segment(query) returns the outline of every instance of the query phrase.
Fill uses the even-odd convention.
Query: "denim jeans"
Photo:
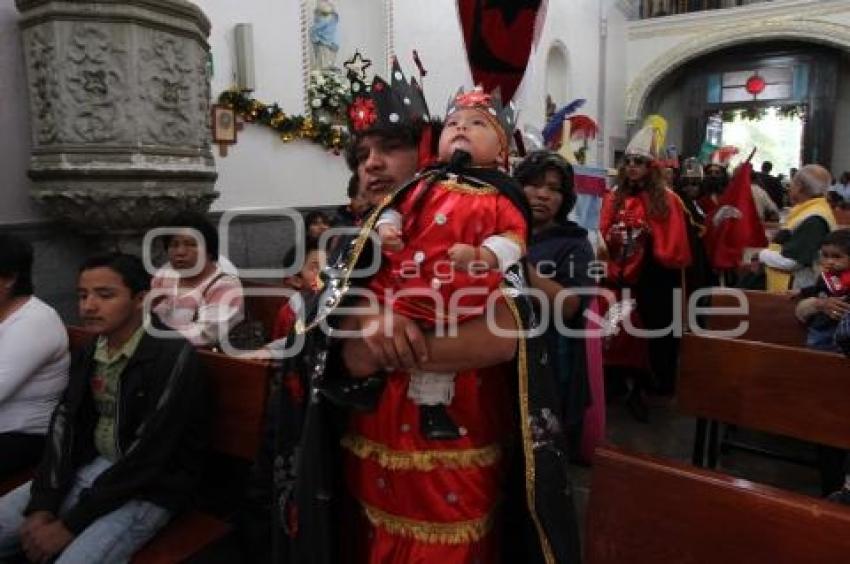
[[[132,500],[115,510],[95,520],[73,540],[55,560],[56,564],[107,564],[128,562],[135,552],[160,530],[170,519],[169,511],[146,501]],[[19,531],[25,520],[23,512],[30,499],[30,481],[0,498],[0,560],[20,554],[21,550]],[[100,474],[112,465],[108,460],[98,456],[92,463],[79,469],[74,484],[59,509],[59,518],[75,505],[82,490],[89,487]]]

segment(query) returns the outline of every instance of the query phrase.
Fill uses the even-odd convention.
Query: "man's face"
[[[547,169],[541,177],[534,179],[533,183],[524,186],[524,192],[529,201],[533,217],[533,221],[536,226],[546,226],[553,222],[564,198],[561,191],[562,176],[557,170]]]
[[[472,157],[472,164],[479,166],[495,166],[499,164],[503,157],[501,141],[494,125],[479,110],[471,109],[461,109],[448,116],[440,136],[438,152],[439,159],[444,162],[449,162],[454,151],[461,150],[468,152]]]
[[[79,314],[84,326],[100,335],[109,336],[140,322],[145,292],[140,292],[134,296],[130,288],[126,286],[120,274],[108,267],[97,267],[83,271],[79,274],[77,291]]]
[[[358,143],[355,153],[357,165],[357,172],[361,188],[365,193],[370,205],[374,206],[379,204],[384,198],[412,177],[416,172],[418,164],[418,147],[405,145],[402,140],[387,138],[381,135],[374,134],[364,136]]]
[[[789,188],[789,198],[792,205],[796,205],[810,199],[801,181],[796,176],[791,182]]]

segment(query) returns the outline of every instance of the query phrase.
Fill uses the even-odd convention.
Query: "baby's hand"
[[[394,226],[390,224],[383,224],[377,227],[378,235],[383,249],[389,251],[396,251],[401,250],[404,246],[400,231]]]
[[[476,260],[476,254],[475,247],[471,245],[459,243],[456,243],[449,248],[448,255],[457,269],[468,269],[471,263]]]

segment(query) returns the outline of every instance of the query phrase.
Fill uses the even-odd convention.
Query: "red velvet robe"
[[[600,217],[600,231],[609,250],[607,265],[607,283],[618,293],[623,287],[636,285],[647,254],[651,252],[655,261],[668,269],[683,269],[691,263],[691,254],[687,231],[687,218],[682,201],[670,190],[665,190],[669,212],[667,218],[648,217],[649,198],[646,193],[626,197],[622,209],[615,211],[615,192],[608,193],[603,201]],[[649,370],[649,357],[645,340],[635,338],[621,330],[617,335],[609,339],[605,355],[605,364],[637,368],[644,371]],[[639,245],[634,254],[624,260],[615,255],[622,243],[614,228],[619,224],[645,231],[645,235],[637,238]],[[631,321],[635,327],[644,327],[637,313],[633,311]]]
[[[504,471],[500,463],[511,422],[509,379],[514,373],[508,365],[460,372],[455,375],[455,396],[446,410],[461,429],[462,438],[451,441],[428,441],[419,430],[419,409],[407,396],[409,373],[398,371],[389,376],[376,412],[354,414],[343,444],[346,450],[346,475],[349,488],[363,510],[353,561],[374,564],[447,564],[498,563],[500,542],[496,519]],[[436,306],[434,300],[406,297],[385,299],[397,312],[430,326],[447,315],[453,292],[470,287],[486,288],[487,294],[468,296],[459,302],[467,309],[455,315],[459,322],[481,314],[490,291],[497,290],[503,276],[497,269],[478,276],[445,268],[449,246],[459,242],[478,246],[488,237],[497,233],[525,243],[527,227],[523,215],[507,198],[489,186],[477,187],[445,180],[435,185],[422,201],[416,201],[422,185],[417,188],[396,208],[403,216],[404,249],[387,255],[379,272],[373,278],[369,287],[379,295],[385,290],[435,290],[444,299],[445,307]]]

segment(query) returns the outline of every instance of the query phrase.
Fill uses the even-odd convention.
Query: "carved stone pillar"
[[[17,0],[25,58],[31,122],[32,147],[29,174],[34,183],[32,196],[53,216],[87,233],[126,236],[140,233],[165,217],[183,209],[206,210],[217,195],[213,188],[216,176],[209,135],[209,21],[199,8],[185,0],[99,0],[95,1]]]

